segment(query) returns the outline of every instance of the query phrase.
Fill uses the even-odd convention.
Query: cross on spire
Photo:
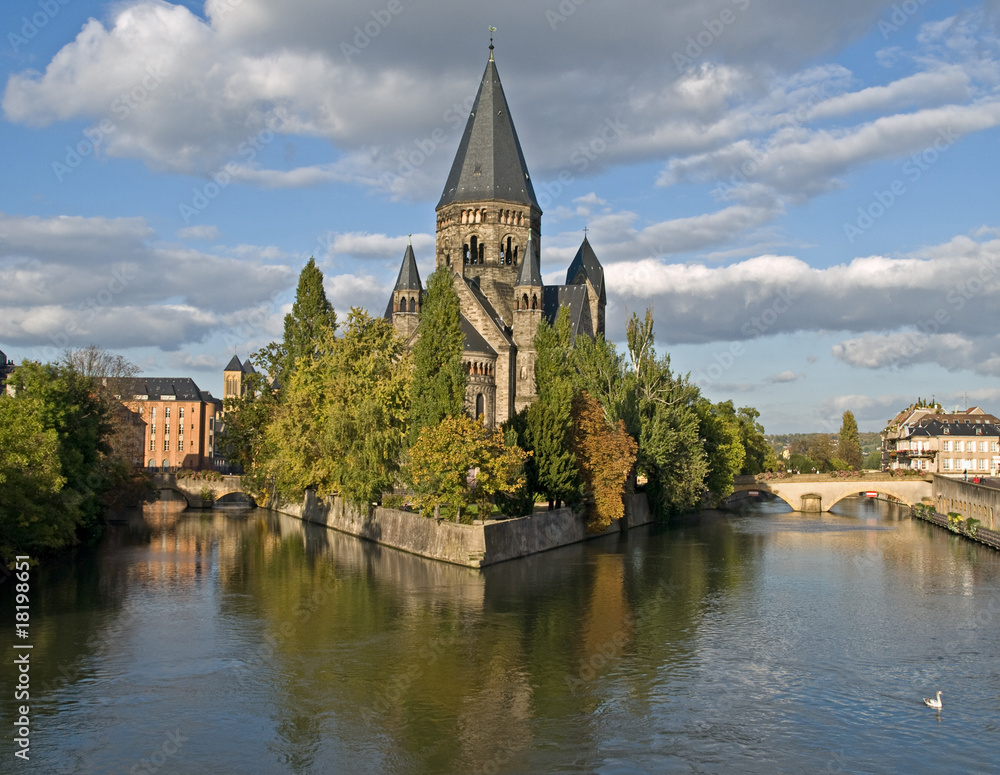
[[[493,33],[498,29],[495,27],[490,25],[489,29],[490,33],[490,43],[489,47],[490,53],[490,60],[493,61],[493,52],[494,48],[493,41]]]

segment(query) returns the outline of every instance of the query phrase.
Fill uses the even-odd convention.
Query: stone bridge
[[[171,490],[182,495],[190,508],[210,508],[216,505],[222,506],[231,503],[235,505],[249,501],[250,506],[255,505],[251,495],[244,494],[239,476],[220,476],[216,479],[188,477],[177,478],[176,474],[168,473],[156,473],[153,478],[157,490]],[[203,490],[211,492],[211,499],[202,498]]]
[[[759,480],[754,477],[737,477],[734,482],[734,495],[743,492],[768,492],[784,501],[795,510],[805,512],[817,512],[828,511],[843,498],[869,493],[892,497],[911,507],[933,497],[932,477],[915,476],[890,476],[881,472],[856,476],[839,477],[834,475],[818,474],[789,475],[783,478],[763,479]]]

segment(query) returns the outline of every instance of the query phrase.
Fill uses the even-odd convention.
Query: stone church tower
[[[451,270],[461,307],[467,376],[466,407],[472,417],[482,416],[489,427],[503,422],[536,399],[533,336],[543,318],[551,323],[561,307],[569,307],[573,333],[594,336],[604,331],[605,295],[603,269],[586,238],[567,274],[567,286],[544,286],[540,269],[541,212],[495,65],[492,43],[486,69],[437,208],[435,267]],[[418,316],[422,291],[412,248],[408,246],[386,315],[411,346],[419,333]]]

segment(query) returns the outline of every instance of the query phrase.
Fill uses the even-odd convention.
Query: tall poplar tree
[[[426,295],[420,311],[419,336],[413,348],[414,369],[411,386],[409,443],[413,445],[424,427],[435,426],[447,417],[458,417],[464,413],[466,377],[463,365],[464,340],[460,323],[460,305],[449,269],[442,266],[428,277]]]
[[[845,463],[848,467],[857,470],[862,468],[863,458],[860,447],[858,427],[853,413],[848,410],[843,413],[841,429],[839,433],[837,457]]]
[[[311,257],[300,273],[295,300],[291,311],[284,319],[283,361],[278,380],[282,387],[287,385],[299,359],[316,354],[317,342],[321,340],[326,331],[336,331],[337,325],[336,314],[325,293],[322,272],[316,265],[315,260]]]
[[[544,320],[540,322],[534,341],[536,353],[535,374],[538,399],[528,408],[526,433],[529,447],[533,451],[538,490],[548,498],[551,508],[564,501],[571,505],[579,503],[582,497],[580,473],[572,446],[573,425],[572,416],[572,405],[575,392],[574,373],[570,362],[571,342],[571,326],[567,307],[561,307],[553,327]]]

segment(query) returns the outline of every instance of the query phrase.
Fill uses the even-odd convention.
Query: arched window
[[[467,266],[470,262],[470,247],[468,243],[463,244],[463,261]]]
[[[528,303],[528,298],[527,294],[523,294],[522,298],[521,307],[522,309],[527,310],[529,302]]]
[[[416,304],[415,297],[411,297],[409,303],[409,312],[416,312]]]
[[[169,465],[169,460],[167,459],[163,459],[162,462],[161,470],[166,471],[168,471],[170,466]]]
[[[479,241],[477,236],[471,236],[469,244],[469,263],[474,264],[479,263],[480,249]]]
[[[482,393],[478,393],[476,399],[476,418],[478,419],[484,416],[485,404],[484,397]]]
[[[538,302],[537,299],[537,295],[532,294],[531,305],[531,309],[534,310],[538,308],[537,306]]]
[[[148,464],[148,468],[151,469],[155,469],[155,460],[153,459],[149,459]]]
[[[406,301],[404,297],[400,297],[399,303],[399,307],[398,311],[401,312],[405,312],[406,310]]]

